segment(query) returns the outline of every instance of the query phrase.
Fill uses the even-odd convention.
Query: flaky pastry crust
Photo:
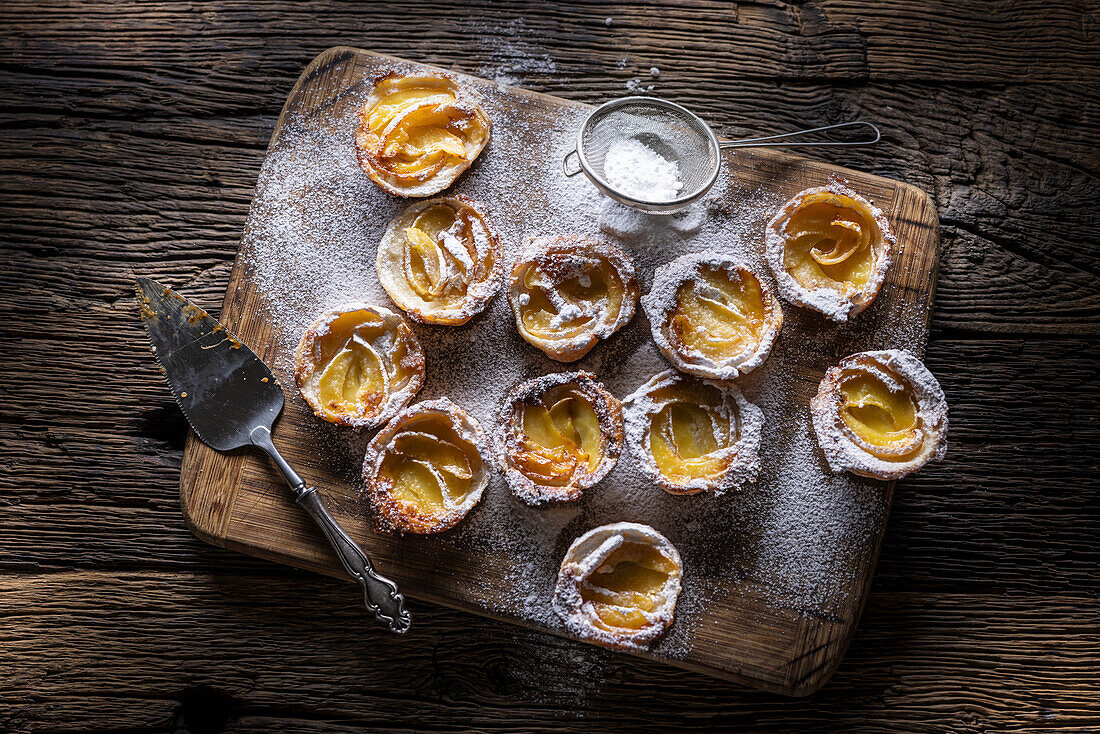
[[[835,321],[843,322],[867,308],[873,301],[882,287],[896,241],[881,210],[865,198],[835,179],[826,186],[804,190],[788,201],[768,224],[765,230],[766,258],[775,276],[780,296],[791,303],[816,310]]]
[[[476,91],[447,74],[433,73],[406,75],[391,72],[377,78],[367,100],[361,110],[355,140],[359,166],[373,182],[388,192],[405,197],[422,197],[434,195],[450,186],[472,163],[488,143],[491,126],[490,120],[481,107],[482,99]]]
[[[622,404],[589,372],[567,372],[545,375],[522,383],[509,392],[505,399],[496,435],[497,452],[504,475],[515,495],[530,505],[578,500],[584,490],[598,483],[617,463],[624,442]]]
[[[565,554],[555,588],[553,607],[571,634],[611,649],[628,650],[645,649],[672,624],[677,597],[681,589],[682,563],[676,548],[660,533],[648,525],[622,522],[594,528],[576,539]]]
[[[295,379],[303,398],[318,417],[335,424],[360,428],[375,428],[383,424],[412,400],[423,384],[425,376],[425,358],[418,340],[402,316],[386,308],[355,302],[325,312],[305,332],[295,352]]]
[[[502,285],[504,273],[498,234],[480,205],[463,194],[449,197],[440,197],[412,204],[390,222],[377,250],[376,272],[383,287],[395,304],[417,322],[460,326],[484,309]]]
[[[705,380],[669,370],[656,375],[623,401],[627,440],[644,473],[670,494],[682,495],[710,491],[719,494],[756,480],[759,472],[759,452],[763,423],[763,411],[747,400],[733,383]]]
[[[930,461],[940,459],[945,454],[948,420],[946,399],[938,382],[919,359],[904,350],[891,349],[858,353],[846,357],[827,371],[810,406],[811,416],[818,442],[833,472],[849,471],[860,476],[887,480],[904,477],[918,470]]]
[[[633,264],[628,255],[619,248],[596,239],[576,236],[534,237],[511,271],[508,295],[519,333],[526,341],[557,361],[570,362],[580,359],[602,339],[607,338],[627,323],[634,314],[639,292]]]
[[[376,529],[384,533],[403,532],[418,534],[433,534],[452,528],[478,503],[491,476],[491,455],[482,430],[477,420],[445,397],[410,406],[393,418],[372,440],[365,455],[363,467],[364,486],[372,508],[372,518]]]
[[[763,279],[742,262],[722,255],[688,254],[657,269],[651,290],[642,300],[655,343],[668,360],[679,370],[700,377],[723,380],[734,379],[753,370],[766,360],[779,333],[783,319],[781,304]]]

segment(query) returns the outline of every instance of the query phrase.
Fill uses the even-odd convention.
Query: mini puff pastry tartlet
[[[490,456],[482,429],[475,419],[448,399],[441,398],[416,404],[399,413],[374,438],[368,446],[363,465],[363,478],[372,509],[374,525],[380,532],[437,533],[453,527],[478,503],[490,478]]]
[[[529,343],[557,361],[570,362],[580,359],[592,349],[600,339],[605,339],[629,322],[635,311],[639,291],[632,261],[621,249],[596,239],[574,236],[534,237],[511,272],[508,295],[520,335]]]
[[[861,476],[883,479],[897,479],[913,473],[932,460],[942,458],[946,450],[945,442],[948,420],[945,396],[938,382],[921,361],[907,351],[893,349],[852,354],[827,371],[811,404],[811,416],[818,442],[833,472],[850,471]]]
[[[567,372],[547,375],[521,383],[509,393],[505,400],[497,436],[497,447],[503,472],[514,494],[528,504],[537,505],[553,501],[563,502],[578,499],[584,490],[598,483],[616,464],[624,443],[622,405],[589,372]]]
[[[788,201],[765,229],[766,258],[776,278],[780,296],[789,302],[816,310],[835,321],[842,322],[859,313],[872,303],[882,286],[896,241],[881,210],[866,199],[836,180],[826,186],[804,190]]]
[[[359,428],[375,428],[383,424],[410,402],[423,385],[425,374],[424,354],[416,337],[403,317],[385,308],[359,303],[343,306],[326,312],[306,330],[295,352],[295,378],[302,396],[317,416],[331,423]]]
[[[555,589],[553,607],[572,634],[612,649],[631,650],[645,649],[672,623],[677,599],[681,588],[682,564],[676,548],[660,533],[647,525],[622,522],[595,528],[576,539],[568,550],[562,563]]]
[[[393,301],[412,318],[420,322],[460,326],[485,307],[501,287],[504,272],[499,238],[486,215],[474,201],[462,195],[452,197],[441,197],[413,204],[390,222],[378,248],[376,270],[381,284]]]
[[[477,92],[441,73],[406,75],[390,73],[377,79],[360,113],[355,140],[359,164],[369,178],[386,191],[403,197],[422,197],[434,195],[450,186],[475,160],[489,141],[491,122],[481,107],[482,99]]]
[[[733,384],[699,379],[669,370],[656,375],[623,401],[627,439],[645,474],[670,494],[685,495],[708,491],[718,494],[755,480],[759,472],[759,449],[763,424],[763,411],[747,400]]]
[[[782,325],[783,315],[779,301],[759,276],[741,262],[724,256],[691,254],[683,256],[657,269],[651,290],[642,300],[655,342],[668,360],[679,370],[701,377],[724,380],[734,379],[760,366],[768,357]]]

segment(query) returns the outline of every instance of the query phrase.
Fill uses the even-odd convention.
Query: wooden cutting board
[[[658,648],[642,655],[721,678],[789,695],[805,695],[819,688],[835,670],[853,634],[872,576],[894,485],[844,478],[855,490],[873,498],[875,510],[844,549],[843,573],[806,581],[828,599],[809,607],[779,602],[767,589],[777,583],[766,567],[745,578],[736,568],[709,578],[714,564],[687,565],[685,573],[711,583],[705,600],[678,611],[674,629],[681,640],[673,650]],[[275,429],[275,443],[306,479],[320,488],[334,513],[375,562],[409,596],[564,635],[561,626],[498,601],[514,597],[515,567],[523,568],[514,546],[469,548],[448,540],[450,533],[426,538],[381,536],[369,527],[369,507],[345,476],[333,471],[310,435],[318,421],[306,409],[287,374],[276,370],[287,393],[287,406]],[[910,185],[766,149],[726,151],[725,163],[730,179],[727,195],[752,187],[767,188],[783,200],[806,187],[820,185],[837,174],[884,209],[897,237],[900,249],[878,301],[858,320],[893,319],[904,322],[889,344],[853,342],[849,351],[895,345],[923,355],[938,263],[938,219],[929,197]],[[187,523],[198,537],[213,544],[271,560],[336,576],[345,576],[321,535],[291,500],[278,475],[259,452],[216,453],[190,435],[185,448],[181,479],[181,503]],[[272,138],[272,151],[289,117],[322,119],[332,107],[360,96],[378,71],[398,62],[406,67],[431,68],[339,46],[322,53],[304,71],[287,100]],[[271,366],[279,363],[277,340],[242,248],[234,264],[220,319]],[[532,128],[579,104],[519,89],[500,90],[493,82],[469,79],[503,104],[522,106]],[[832,356],[810,350],[794,369],[798,377],[790,399],[792,421],[804,421],[805,408]],[[787,305],[782,339],[795,341],[830,328],[816,315]],[[587,524],[568,526],[555,543],[559,553]],[[245,234],[263,213],[253,208]],[[358,634],[385,634],[365,623]],[[504,491],[494,501],[510,501]],[[417,328],[422,341],[432,337]],[[650,377],[638,374],[637,385]]]

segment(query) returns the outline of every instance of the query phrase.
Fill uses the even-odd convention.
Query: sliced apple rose
[[[368,448],[362,469],[365,485],[372,508],[374,525],[380,532],[438,533],[457,525],[479,500],[490,478],[489,452],[481,428],[475,419],[445,397],[411,406],[396,416],[374,438]]]
[[[360,428],[373,428],[383,424],[410,401],[423,384],[425,373],[424,354],[415,335],[401,316],[387,309],[363,304],[350,304],[327,312],[307,329],[295,353],[295,378],[302,396],[317,416],[332,423]]]
[[[569,631],[582,638],[612,649],[644,650],[672,623],[676,603],[681,587],[682,565],[679,553],[663,535],[649,526],[635,523],[617,523],[596,528],[577,538],[567,551],[562,563],[555,589],[553,605]]]
[[[520,384],[506,398],[498,432],[498,453],[505,476],[514,493],[528,504],[536,505],[553,501],[564,502],[578,499],[586,489],[596,484],[615,466],[623,446],[623,426],[621,404],[589,372],[569,372],[546,375]]]
[[[827,371],[811,404],[811,414],[818,441],[832,469],[880,479],[896,479],[914,472],[932,460],[941,458],[945,452],[945,439],[948,420],[945,396],[936,379],[918,359],[904,350],[882,350],[851,355]]]
[[[450,186],[483,150],[489,139],[491,122],[481,107],[481,99],[477,92],[444,74],[402,75],[391,73],[378,79],[361,111],[355,140],[360,165],[369,178],[382,188],[398,196],[421,197],[433,195]]]

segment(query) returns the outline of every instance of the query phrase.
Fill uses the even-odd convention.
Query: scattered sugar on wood
[[[854,571],[849,562],[855,549],[872,550],[886,505],[882,484],[828,474],[810,431],[808,399],[820,375],[804,375],[807,359],[831,361],[858,350],[923,343],[925,326],[895,309],[875,307],[843,327],[784,304],[786,322],[769,361],[741,382],[745,395],[765,412],[761,478],[746,490],[721,496],[671,497],[646,479],[627,452],[607,478],[576,504],[532,508],[512,497],[498,472],[478,505],[456,529],[437,536],[397,538],[413,551],[474,555],[493,571],[460,582],[489,611],[562,631],[549,603],[560,560],[574,538],[596,525],[620,521],[645,522],[668,536],[685,562],[684,585],[673,626],[652,648],[657,656],[683,658],[690,652],[697,627],[714,605],[737,595],[751,595],[796,614],[833,615]],[[360,86],[314,117],[291,116],[285,123],[261,171],[243,245],[244,257],[275,331],[275,368],[291,402],[301,403],[291,375],[291,354],[306,327],[323,310],[347,301],[363,300],[392,307],[374,272],[376,246],[390,218],[411,202],[381,192],[359,171],[352,143],[356,114],[368,90]],[[604,199],[583,177],[565,178],[560,165],[588,108],[567,105],[550,109],[492,86],[481,86],[493,130],[489,147],[451,190],[481,201],[501,235],[504,259],[510,263],[529,236],[563,233],[610,238],[633,255],[644,293],[657,266],[688,252],[720,251],[734,255],[771,280],[763,255],[763,226],[786,197],[730,180],[726,166],[708,197],[676,216],[644,215]],[[448,396],[493,431],[505,392],[520,381],[542,374],[570,369],[592,370],[620,399],[668,365],[653,343],[643,313],[577,363],[562,366],[521,340],[505,297],[499,294],[485,311],[460,328],[412,324],[427,356],[427,380],[418,400]],[[343,464],[348,482],[357,487],[355,467],[370,436],[316,422],[304,428],[331,454],[318,460]]]

